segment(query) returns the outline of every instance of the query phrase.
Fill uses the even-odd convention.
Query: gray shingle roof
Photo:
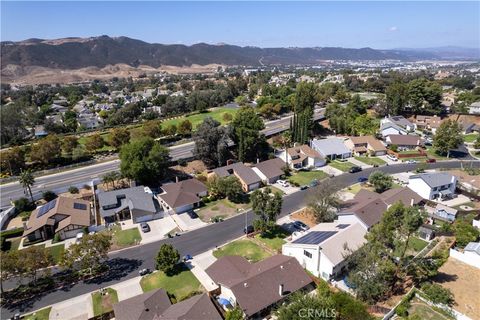
[[[402,116],[394,116],[388,118],[391,122],[403,128],[405,128],[408,126],[413,127],[413,124],[408,120]]]
[[[440,173],[427,173],[416,175],[411,176],[410,179],[414,179],[419,178],[423,180],[426,184],[433,188],[445,185],[447,185],[453,182],[454,176],[448,173],[442,172]]]
[[[257,168],[265,175],[268,179],[280,176],[284,174],[284,172],[282,169],[286,164],[282,159],[278,158],[274,158],[274,159],[267,160],[259,163],[254,166]]]
[[[465,248],[464,250],[467,251],[471,251],[476,252],[479,256],[480,254],[480,243],[478,242],[469,242]]]
[[[234,172],[245,184],[249,185],[261,182],[260,178],[253,169],[240,162],[229,165],[214,169],[213,168],[213,172],[220,177],[225,177],[230,176]]]
[[[326,139],[320,139],[322,140],[314,139],[312,142],[312,147],[317,151],[326,156],[336,154],[334,155],[350,153],[351,152],[345,145],[343,141],[343,139],[335,138],[328,138]]]
[[[203,183],[196,179],[189,179],[174,183],[162,185],[162,189],[166,192],[159,195],[171,208],[176,208],[187,205],[196,203],[200,201],[200,199],[197,195],[201,193],[206,192],[208,189]]]
[[[122,207],[128,207],[131,209],[136,209],[148,212],[155,213],[157,212],[155,205],[154,199],[152,194],[145,192],[144,186],[131,187],[133,188],[122,189],[105,192],[100,192],[97,194],[100,210],[101,217],[107,217],[114,216],[118,209]]]
[[[155,316],[164,312],[171,304],[170,300],[166,292],[162,288],[144,293],[122,301],[113,306],[115,317],[118,320],[152,320]]]

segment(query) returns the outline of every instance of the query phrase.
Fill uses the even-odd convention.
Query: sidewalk
[[[332,167],[328,165],[318,168],[318,170],[322,171],[328,174],[328,175],[332,175],[337,176],[342,174],[344,173],[340,170]]]
[[[52,307],[49,318],[51,320],[66,320],[64,319],[79,320],[88,319],[94,316],[93,311],[93,304],[92,300],[91,293],[89,293],[52,305]]]
[[[348,159],[348,161],[356,165],[357,166],[361,167],[363,169],[371,168],[374,166],[370,165],[369,165],[363,162],[358,160],[353,157],[352,157]]]
[[[205,271],[210,265],[216,261],[216,259],[213,255],[211,250],[208,251],[193,257],[193,259],[186,263],[187,266],[192,272],[202,285],[207,291],[211,291],[216,289],[219,287],[215,283]]]
[[[120,301],[142,294],[143,294],[143,291],[140,285],[141,276],[139,276],[132,279],[124,281],[120,283],[111,286],[110,289],[111,288],[117,291],[118,299]]]

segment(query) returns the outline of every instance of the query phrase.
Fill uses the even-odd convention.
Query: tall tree
[[[195,144],[194,154],[205,163],[207,167],[214,167],[223,165],[226,162],[228,154],[228,129],[221,126],[219,122],[210,117],[206,117],[203,121],[197,128],[193,136]]]
[[[408,90],[406,85],[400,81],[395,81],[386,88],[386,106],[385,115],[398,115],[403,113],[405,109],[408,99]]]
[[[30,196],[31,201],[34,202],[33,195],[31,189],[31,187],[35,184],[35,180],[31,171],[32,170],[25,170],[20,173],[19,181],[22,186],[24,190],[24,193],[27,194],[27,191]]]
[[[280,214],[283,200],[281,194],[277,192],[273,193],[270,188],[266,187],[262,189],[264,190],[259,189],[254,191],[251,195],[252,209],[254,213],[258,216],[259,220],[263,222],[266,227],[268,228],[274,224],[277,216]]]
[[[111,130],[110,135],[110,145],[118,149],[125,144],[127,144],[130,140],[130,132],[128,129],[124,128],[116,128]]]
[[[293,141],[303,143],[307,142],[309,130],[312,128],[313,120],[314,107],[316,100],[317,88],[315,84],[311,83],[304,82],[300,82],[297,86],[295,94],[294,122],[293,131]]]
[[[384,173],[384,172],[380,171],[376,171],[372,173],[371,173],[368,180],[370,184],[372,184],[376,192],[381,193],[389,189],[393,186],[393,180],[391,176]]]
[[[50,135],[45,138],[41,139],[38,143],[34,144],[30,153],[30,157],[32,161],[38,161],[47,164],[57,158],[61,157],[61,144],[58,136],[54,135]]]
[[[170,244],[163,244],[157,254],[155,261],[155,268],[166,273],[167,275],[171,274],[174,270],[177,263],[179,262],[180,256],[179,252]]]
[[[314,194],[310,198],[308,202],[308,207],[313,213],[318,223],[319,222],[329,222],[333,221],[336,215],[336,210],[340,207],[341,203],[340,199],[338,195],[337,188],[335,184],[331,183],[331,181],[326,181],[319,187],[315,189]]]
[[[17,267],[24,273],[30,275],[32,278],[34,283],[36,282],[38,270],[45,268],[53,264],[53,258],[50,252],[46,248],[39,246],[31,246],[18,252],[18,263]]]
[[[236,145],[238,159],[243,162],[250,161],[254,161],[258,158],[263,156],[264,150],[261,148],[264,148],[265,136],[259,132],[264,128],[264,124],[260,117],[257,115],[252,107],[242,107],[236,114],[231,124],[232,129],[231,136]]]
[[[187,119],[186,119],[180,123],[177,130],[180,135],[185,136],[190,135],[192,131],[192,123]]]
[[[461,125],[457,122],[449,119],[441,123],[440,127],[437,130],[433,138],[433,147],[437,153],[443,155],[447,155],[447,159],[450,155],[450,151],[457,148],[464,142],[462,133],[462,129]]]
[[[0,290],[3,295],[4,290],[3,287],[3,282],[9,278],[17,273],[18,259],[18,251],[15,250],[5,251],[0,251]]]
[[[152,120],[144,123],[142,127],[143,133],[148,137],[153,138],[157,138],[161,136],[162,132],[161,124],[159,120]]]
[[[15,146],[0,153],[0,167],[2,172],[7,171],[11,176],[18,174],[21,170],[25,168],[25,153],[21,147]]]
[[[65,154],[70,155],[72,154],[74,149],[79,145],[78,139],[76,136],[70,135],[72,136],[66,136],[63,138],[62,145],[62,149]]]
[[[170,160],[169,150],[157,142],[150,138],[143,138],[122,146],[119,156],[121,161],[120,165],[121,173],[126,177],[137,181],[142,184],[157,183],[164,177]]]
[[[85,145],[86,149],[90,152],[93,152],[101,148],[105,145],[105,141],[102,136],[98,133],[96,133],[87,137],[87,139]]]

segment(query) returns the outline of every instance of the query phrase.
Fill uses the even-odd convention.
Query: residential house
[[[170,298],[164,289],[156,289],[121,301],[113,305],[113,309],[116,320],[159,320],[163,319],[174,320],[222,320],[221,315],[210,298],[206,293],[200,294],[174,304],[171,304]]]
[[[480,114],[480,101],[479,101],[472,103],[469,107],[469,114]]]
[[[451,197],[455,194],[455,191],[457,179],[456,177],[448,173],[444,172],[437,172],[433,173],[426,173],[415,175],[410,176],[409,179],[408,187],[412,190],[425,199],[431,200],[436,199],[443,199]]]
[[[433,116],[417,115],[415,119],[415,130],[421,130],[419,131],[427,130],[431,131],[434,134],[439,127],[442,122],[441,118],[435,115]]]
[[[475,132],[480,132],[480,126],[474,123],[468,122],[460,122],[460,124],[462,127],[462,133],[465,134],[469,134]]]
[[[363,136],[355,137],[353,136],[348,138],[345,142],[345,146],[350,149],[353,154],[358,156],[362,155],[366,155],[375,156],[385,155],[387,151],[386,148],[381,141],[372,136]]]
[[[325,159],[327,158],[331,160],[348,158],[352,156],[352,152],[346,147],[344,143],[344,139],[338,138],[328,138],[326,139],[313,139],[311,143],[312,148],[316,151]]]
[[[222,167],[217,168],[212,171],[209,175],[210,176],[214,175],[220,178],[230,176],[232,175],[238,178],[242,186],[243,192],[249,192],[259,188],[261,185],[261,178],[257,175],[253,169],[249,167],[244,164],[239,162],[240,163],[235,163]]]
[[[264,184],[272,184],[276,182],[281,176],[285,174],[283,169],[285,168],[286,164],[281,158],[276,158],[257,163],[253,168],[252,168],[255,172],[261,179]]]
[[[406,187],[399,188],[393,188],[383,192],[379,195],[382,200],[389,206],[399,202],[408,207],[411,206],[423,206],[425,203],[425,199],[412,190]]]
[[[285,151],[283,151],[278,155],[284,162],[288,163],[289,167],[293,169],[297,169],[313,167],[317,167],[324,166],[326,162],[319,153],[307,145],[301,145],[289,148]]]
[[[458,210],[449,207],[442,204],[437,204],[436,207],[425,206],[425,210],[428,214],[430,220],[432,224],[437,220],[439,220],[445,222],[451,223],[455,221]]]
[[[237,306],[243,311],[246,318],[259,318],[267,313],[271,307],[277,305],[286,299],[290,294],[303,289],[308,289],[312,288],[312,280],[295,258],[282,255],[275,255],[255,263],[250,263],[244,257],[238,256],[226,256],[222,257],[217,260],[205,270],[208,275],[219,287],[219,297],[228,300],[233,307]]]
[[[410,132],[401,127],[393,123],[387,122],[388,123],[381,124],[380,129],[379,131],[383,138],[389,135],[408,135],[409,133]]]
[[[461,261],[462,262],[472,266],[476,268],[480,269],[480,242],[469,242],[465,248],[464,247],[463,252],[460,250],[451,248],[449,252],[450,253],[450,257]]]
[[[140,186],[110,191],[97,191],[97,197],[101,216],[107,223],[111,223],[117,221],[127,220],[131,219],[134,223],[138,223],[151,220],[163,218],[164,214],[152,192],[148,187]]]
[[[414,131],[415,130],[415,126],[409,120],[402,116],[392,116],[390,117],[386,117],[380,121],[381,126],[382,125],[389,124],[393,124],[407,131],[408,132]]]
[[[178,214],[189,211],[200,206],[201,202],[201,198],[207,196],[208,192],[208,188],[201,182],[194,178],[172,183],[162,185],[163,192],[157,195],[158,198],[165,211],[172,211]]]
[[[82,114],[84,115],[79,115],[77,118],[78,125],[86,129],[94,129],[100,127],[104,122],[102,118],[94,114]]]
[[[341,273],[345,265],[345,257],[349,252],[349,250],[356,250],[366,242],[365,236],[367,231],[359,222],[347,223],[337,221],[330,223],[321,223],[312,228],[305,233],[299,236],[293,236],[292,241],[285,243],[282,247],[282,254],[295,257],[302,266],[317,277],[321,277],[326,280],[330,280]]]
[[[55,234],[59,235],[60,239],[65,239],[75,237],[78,232],[83,232],[83,228],[91,226],[91,213],[90,202],[88,201],[66,197],[59,197],[35,209],[31,214],[24,231],[23,236],[28,238],[29,241],[45,240],[53,238]]]
[[[422,240],[428,241],[432,240],[435,236],[435,231],[433,227],[429,225],[422,225],[418,230],[418,234],[419,238],[424,239]]]
[[[65,113],[69,110],[67,106],[56,104],[55,103],[51,105],[50,108],[54,113],[58,113],[63,114]]]
[[[397,150],[399,151],[414,150],[417,148],[425,146],[424,145],[424,141],[420,136],[414,135],[390,135],[386,136],[385,141],[390,148],[393,145],[397,146]]]
[[[39,138],[44,137],[48,135],[48,133],[45,129],[43,125],[36,125],[34,129],[34,134],[35,138]]]

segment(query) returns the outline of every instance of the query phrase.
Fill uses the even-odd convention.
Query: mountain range
[[[7,41],[1,42],[1,65],[2,69],[8,65],[15,65],[23,67],[34,66],[63,69],[75,69],[89,67],[104,67],[108,65],[125,64],[134,67],[145,65],[156,68],[162,65],[182,66],[216,64],[257,66],[263,64],[315,64],[325,60],[388,60],[443,59],[441,51],[408,49],[380,50],[369,48],[361,48],[357,49],[336,47],[288,48],[273,48],[243,47],[225,44],[216,45],[201,43],[189,46],[176,44],[167,45],[163,44],[153,44],[138,40],[125,37],[100,36],[87,38],[66,38],[53,40],[31,39],[17,42]],[[452,56],[458,59],[461,55],[458,50]]]

